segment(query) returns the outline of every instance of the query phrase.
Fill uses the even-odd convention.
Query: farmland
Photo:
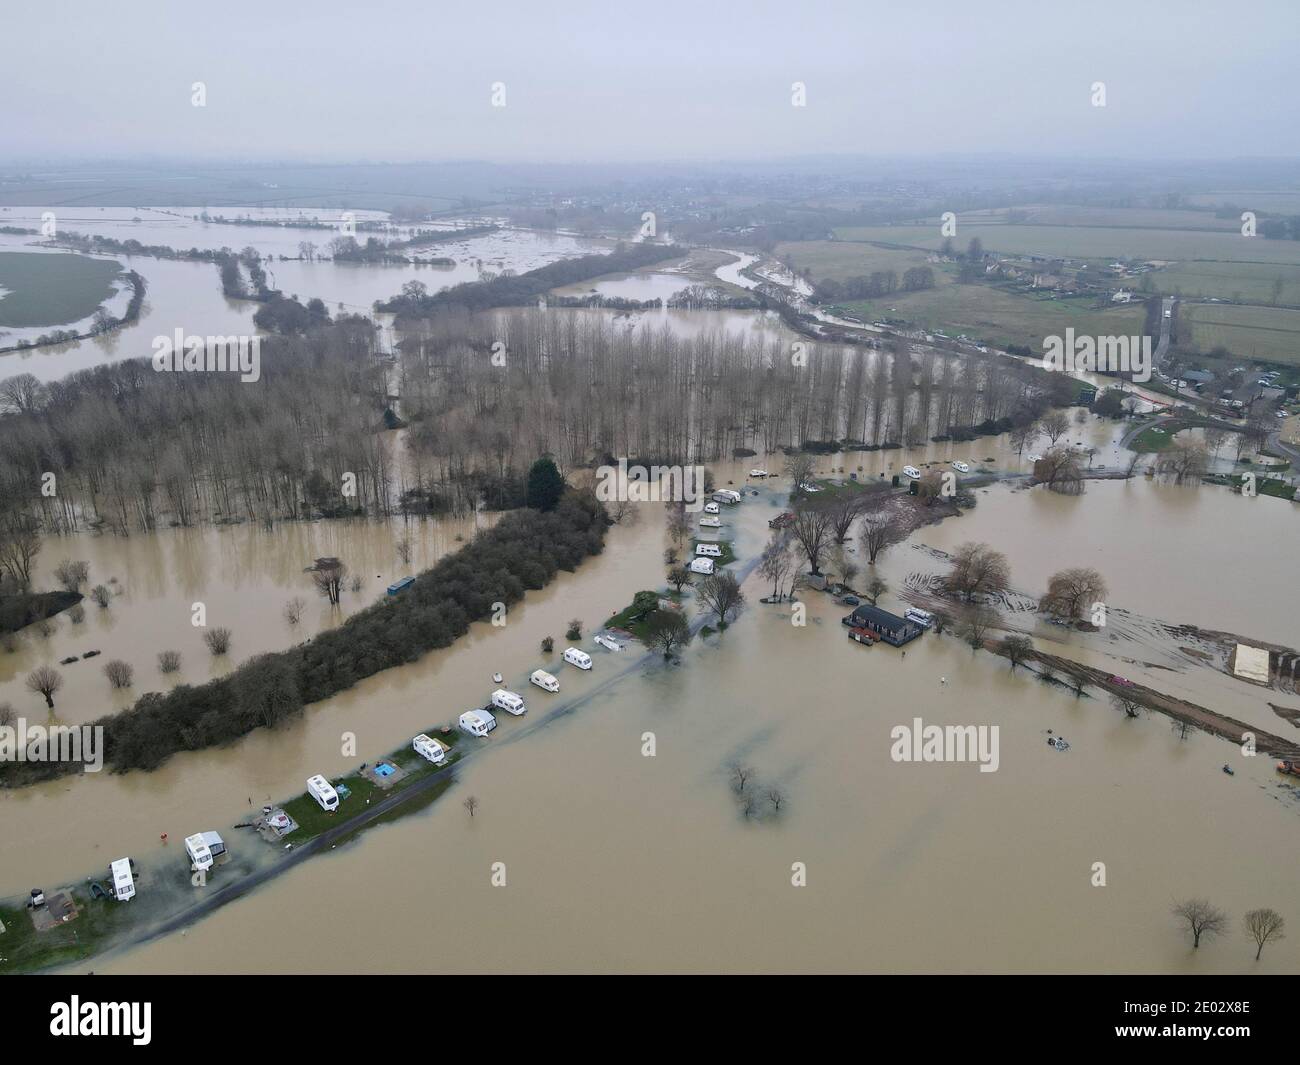
[[[1181,312],[1185,321],[1191,322],[1193,346],[1203,351],[1222,345],[1238,356],[1247,356],[1264,360],[1300,365],[1300,310],[1273,307],[1197,304],[1184,306]]]
[[[122,272],[118,262],[70,254],[48,254],[17,252],[0,252],[0,289],[8,290],[0,300],[0,327],[18,328],[62,325],[85,319],[114,294],[112,281]]]

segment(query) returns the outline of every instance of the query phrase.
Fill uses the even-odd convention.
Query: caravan
[[[420,734],[413,739],[412,746],[416,753],[434,765],[442,765],[445,761],[448,747],[440,741],[425,734]]]
[[[195,834],[185,839],[184,843],[194,871],[205,871],[213,867],[216,859],[227,852],[221,836],[213,830]]]
[[[934,616],[930,612],[913,607],[906,610],[904,615],[905,619],[911,621],[923,628],[928,629],[934,625]]]
[[[707,557],[697,557],[690,562],[688,569],[694,574],[713,575],[715,568],[713,560]]]
[[[112,896],[118,901],[126,901],[134,897],[136,891],[133,874],[131,858],[121,858],[112,862],[110,866],[110,873],[112,881]]]
[[[715,543],[701,543],[696,546],[695,551],[696,556],[715,558],[721,557],[723,553],[722,545]]]
[[[477,737],[486,737],[496,726],[496,719],[488,710],[471,710],[460,715],[459,726],[462,731]]]
[[[721,528],[722,523],[719,517],[713,516],[705,516],[699,520],[699,526],[707,528]]]
[[[738,491],[722,489],[714,492],[712,496],[712,500],[719,503],[725,503],[731,505],[739,504],[743,498]]]
[[[307,779],[307,791],[326,812],[333,812],[339,807],[339,797],[337,791],[322,775],[317,774]]]
[[[592,667],[592,660],[589,655],[574,647],[569,647],[563,653],[563,660],[583,670],[590,670]]]
[[[545,671],[539,669],[533,672],[529,678],[531,683],[549,692],[558,692],[560,688],[558,680],[552,675]]]
[[[523,698],[516,693],[503,689],[497,689],[491,694],[491,705],[514,716],[521,716],[527,711]]]

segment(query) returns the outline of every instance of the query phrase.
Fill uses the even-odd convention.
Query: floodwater
[[[878,971],[1297,971],[1300,952],[1294,939],[1271,945],[1259,966],[1235,923],[1247,908],[1286,908],[1300,888],[1300,868],[1275,856],[1296,829],[1300,803],[1263,760],[1239,759],[1233,746],[1202,735],[1180,741],[1159,714],[1128,721],[1097,699],[1076,699],[950,637],[926,636],[906,649],[858,647],[844,638],[837,605],[813,593],[805,627],[792,625],[789,608],[757,604],[769,590],[756,575],[746,585],[751,605],[724,635],[697,639],[681,666],[640,669],[605,685],[633,653],[595,651],[591,674],[559,666],[560,695],[526,688],[526,674],[546,661],[537,643],[579,616],[590,632],[639,588],[659,586],[664,538],[659,508],[648,505],[637,524],[612,528],[606,552],[517,606],[502,629],[480,624],[461,642],[307,710],[301,722],[217,750],[174,758],[156,773],[78,778],[0,796],[8,836],[1,892],[12,893],[74,877],[128,852],[144,865],[175,859],[157,837],[231,825],[249,805],[296,792],[310,772],[339,773],[486,699],[494,670],[528,699],[529,715],[503,721],[458,772],[458,784],[429,810],[369,832],[337,853],[314,859],[180,935],[95,961],[95,971],[873,970]],[[1233,529],[1242,556],[1277,543],[1273,516],[1239,526],[1231,509],[1245,501],[1208,491],[1194,504],[1147,482],[1097,485],[1071,501],[1002,487],[981,494],[976,512],[920,532],[882,557],[879,569],[895,588],[919,562],[914,542],[942,547],[998,529],[1018,586],[1034,591],[1054,568],[1078,563],[1081,542],[1109,528],[1185,529],[1189,506],[1199,527]],[[1114,601],[1157,617],[1179,617],[1179,594],[1207,541],[1179,536],[1156,552],[1140,537],[1096,562],[1112,583]],[[999,770],[982,774],[976,765],[892,762],[890,730],[919,716],[935,724],[999,724]],[[1172,899],[1205,894],[1234,915],[1233,932],[1193,953],[1168,913]],[[743,559],[759,551],[780,498],[771,482],[724,517]],[[728,782],[733,761],[753,767],[758,816],[746,818]],[[1289,624],[1283,607],[1263,606],[1254,626],[1284,638]],[[1035,536],[1030,515],[1041,509],[1055,536]],[[357,733],[358,756],[339,754],[343,733]],[[1046,746],[1047,729],[1070,739],[1066,753]],[[792,863],[806,863],[807,887],[791,886]],[[716,470],[720,481],[745,479],[741,465]],[[506,863],[506,887],[490,886],[495,862]],[[1094,862],[1105,863],[1107,887],[1092,887]],[[642,755],[645,732],[656,737],[655,757]],[[461,802],[471,794],[480,802],[472,820]],[[783,796],[779,815],[765,796],[775,788]],[[1233,757],[1236,777],[1218,769]],[[238,847],[265,846],[237,835]]]
[[[559,260],[608,250],[608,243],[567,235],[515,229],[418,247],[407,254],[455,259],[454,267],[412,264],[367,264],[297,259],[299,241],[312,241],[324,255],[336,231],[204,223],[193,218],[202,208],[157,209],[83,208],[56,212],[60,229],[185,249],[256,248],[263,256],[270,284],[292,297],[322,299],[330,311],[372,315],[374,302],[395,296],[408,281],[420,281],[431,292],[510,269],[521,273]],[[252,335],[257,302],[227,299],[221,292],[218,272],[214,264],[127,256],[96,256],[114,259],[144,275],[148,288],[140,318],[104,337],[0,355],[0,378],[30,372],[45,382],[110,361],[150,356],[154,337],[171,334],[178,328],[197,335]],[[0,215],[0,225],[40,228],[43,209],[15,207]],[[0,250],[47,251],[33,246],[40,237],[0,234]],[[50,331],[54,326],[14,332],[4,343]],[[313,211],[307,215],[329,221],[339,212]],[[356,212],[356,221],[382,217],[378,212]],[[229,217],[259,212],[233,208],[223,211]],[[409,229],[395,226],[391,237],[409,236]],[[125,295],[109,306],[120,313],[125,305]]]

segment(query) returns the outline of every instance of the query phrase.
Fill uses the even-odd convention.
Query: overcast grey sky
[[[0,161],[26,157],[127,156],[144,153],[226,159],[623,161],[773,157],[818,153],[918,154],[1000,152],[1143,157],[1294,156],[1297,152],[1299,0],[1092,2],[913,0],[845,2],[538,2],[389,0],[194,4],[148,1],[5,2],[0,85]],[[206,107],[191,106],[191,85],[206,83]],[[792,107],[792,83],[806,84],[806,107]],[[1092,83],[1105,82],[1106,107],[1092,106]],[[492,107],[492,85],[505,85],[505,107]]]

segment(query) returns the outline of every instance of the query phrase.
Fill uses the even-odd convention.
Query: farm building
[[[843,623],[855,628],[862,628],[874,634],[884,641],[896,646],[901,646],[922,634],[924,630],[917,624],[879,608],[862,603],[849,615],[842,619]]]

